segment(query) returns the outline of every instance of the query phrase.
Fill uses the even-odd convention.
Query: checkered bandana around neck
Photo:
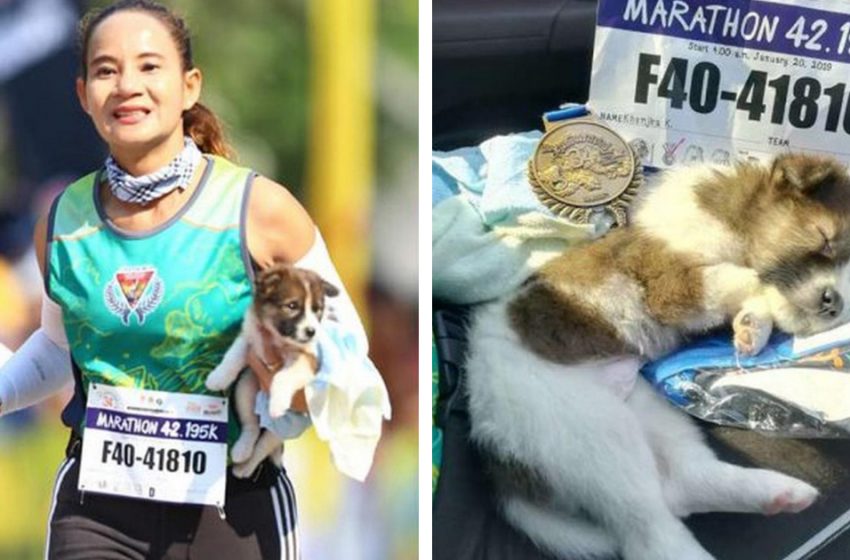
[[[141,204],[147,204],[169,193],[177,188],[183,189],[188,185],[202,156],[201,152],[190,137],[184,137],[184,148],[175,158],[166,165],[153,173],[138,177],[132,176],[120,167],[111,155],[106,159],[105,166],[107,178],[111,191],[117,198],[125,202]]]

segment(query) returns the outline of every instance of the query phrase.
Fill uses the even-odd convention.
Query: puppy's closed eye
[[[833,246],[832,240],[821,228],[817,228],[822,238],[821,248],[820,246],[819,254],[828,258],[832,259],[836,256],[834,247]]]

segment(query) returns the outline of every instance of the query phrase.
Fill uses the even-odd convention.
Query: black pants
[[[209,559],[214,558],[299,560],[296,504],[293,488],[285,473],[266,461],[254,479],[237,479],[228,472],[225,513],[227,518],[222,519],[217,509],[211,506],[164,503],[78,491],[77,484],[79,473],[79,452],[71,451],[60,466],[55,485],[49,517],[46,558],[66,560],[123,559]]]

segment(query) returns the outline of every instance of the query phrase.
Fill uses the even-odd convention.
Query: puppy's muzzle
[[[842,311],[844,306],[843,299],[839,293],[832,288],[825,288],[821,295],[819,314],[823,316],[833,318],[838,316]]]

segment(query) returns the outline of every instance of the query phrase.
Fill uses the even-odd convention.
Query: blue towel
[[[495,299],[517,287],[542,263],[559,254],[575,241],[588,239],[603,232],[608,225],[576,225],[557,217],[538,200],[527,179],[527,164],[542,136],[539,130],[494,137],[475,147],[468,147],[445,152],[434,151],[432,158],[432,292],[435,297],[454,303],[469,304]]]
[[[446,152],[434,151],[432,157],[432,207],[449,196],[457,194],[464,196],[481,213],[484,225],[492,226],[529,212],[549,212],[536,198],[527,179],[527,163],[543,134],[539,130],[494,137],[475,147],[466,147]]]

